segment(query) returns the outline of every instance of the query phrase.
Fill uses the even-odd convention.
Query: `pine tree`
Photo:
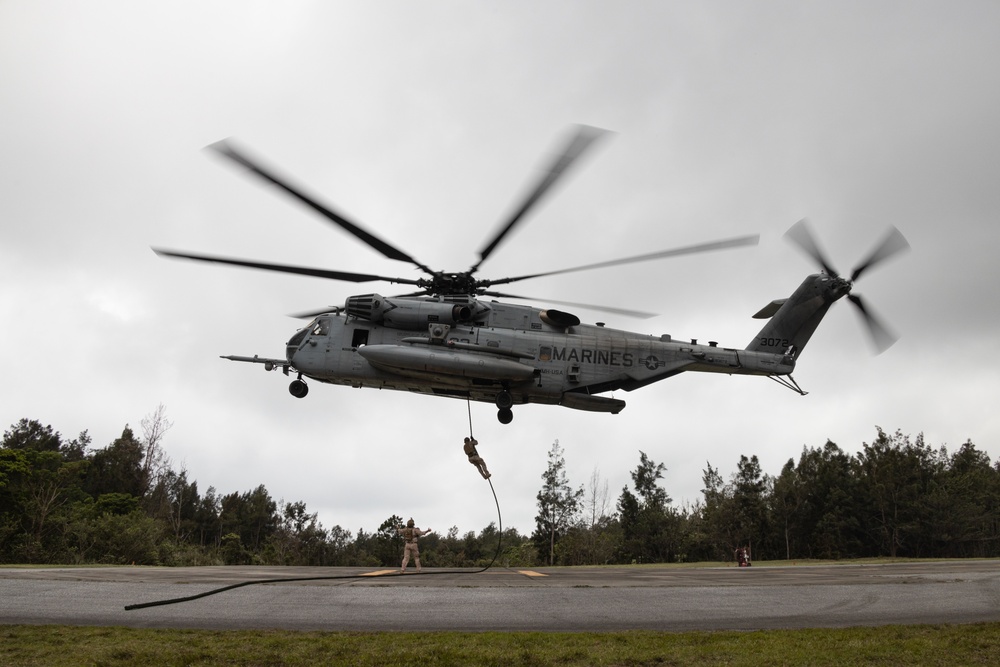
[[[570,486],[565,469],[565,461],[557,439],[548,453],[548,466],[542,476],[544,485],[537,495],[538,511],[536,518],[536,530],[533,538],[538,546],[539,552],[543,552],[543,541],[547,542],[548,560],[550,566],[555,563],[555,546],[559,536],[572,525],[579,510],[584,491],[582,486],[575,490]]]

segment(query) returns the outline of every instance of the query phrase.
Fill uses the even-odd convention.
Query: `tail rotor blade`
[[[899,230],[893,226],[883,240],[875,249],[870,256],[858,265],[854,270],[851,276],[851,282],[857,280],[864,271],[893,256],[910,248],[909,244],[905,238]]]
[[[818,263],[828,275],[835,276],[839,275],[837,271],[831,266],[819,248],[805,218],[793,225],[786,233],[784,237],[797,245]]]
[[[868,330],[877,354],[881,354],[894,344],[898,339],[873,313],[864,303],[860,296],[849,294],[847,297],[850,302],[856,306]]]

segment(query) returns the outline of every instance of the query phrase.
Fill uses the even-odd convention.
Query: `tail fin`
[[[789,298],[773,302],[753,316],[758,319],[771,318],[748,346],[746,350],[790,355],[794,360],[798,357],[832,304],[850,292],[850,283],[840,278],[823,273],[808,276]]]

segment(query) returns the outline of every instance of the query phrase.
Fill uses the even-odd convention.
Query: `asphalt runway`
[[[204,629],[266,629],[355,631],[611,631],[639,629],[668,631],[866,626],[1000,621],[1000,561],[979,560],[865,565],[838,565],[734,568],[602,567],[516,569],[494,568],[484,572],[426,569],[420,574],[350,568],[197,567],[193,568],[0,568],[0,624],[45,624]],[[246,581],[305,577],[336,577],[328,580],[253,584],[183,603],[125,610],[128,605],[187,597]]]

